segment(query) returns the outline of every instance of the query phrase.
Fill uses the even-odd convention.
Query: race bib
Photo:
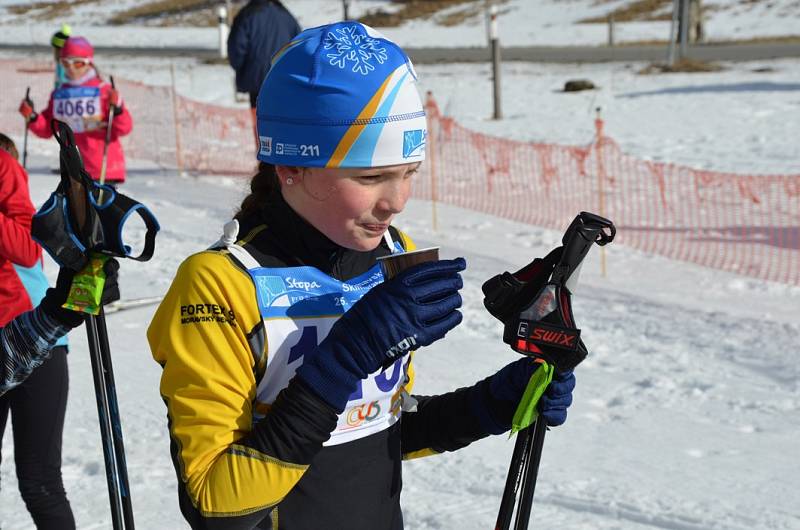
[[[278,394],[288,383],[306,356],[316,354],[316,347],[327,335],[337,319],[374,286],[384,280],[379,268],[375,266],[364,274],[345,282],[339,281],[312,267],[272,268],[250,269],[250,273],[255,283],[260,311],[264,322],[269,352],[265,374],[257,387],[257,403],[271,405]],[[400,391],[406,379],[409,358],[407,354],[385,369],[377,371],[361,381],[355,392],[350,396],[345,411],[339,416],[337,426],[326,445],[333,445],[359,438],[381,431],[397,421],[401,406]]]
[[[104,125],[102,118],[103,113],[100,104],[100,87],[62,87],[54,92],[53,99],[53,117],[58,120],[67,123],[74,132],[79,133],[99,129]]]

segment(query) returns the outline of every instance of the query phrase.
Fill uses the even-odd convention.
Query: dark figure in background
[[[301,29],[296,19],[279,0],[251,0],[241,9],[234,19],[227,43],[229,61],[236,74],[236,91],[249,93],[252,117],[257,151],[259,144],[256,128],[256,100],[262,83],[270,67],[272,58],[279,50],[299,33]]]

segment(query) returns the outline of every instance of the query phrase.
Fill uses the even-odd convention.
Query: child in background
[[[115,185],[124,183],[126,175],[125,161],[120,138],[130,133],[132,129],[132,119],[118,91],[99,77],[94,65],[94,50],[88,40],[78,36],[68,38],[60,52],[60,62],[66,71],[67,82],[52,92],[46,109],[40,113],[35,112],[33,102],[28,99],[22,100],[19,110],[28,123],[29,129],[39,137],[47,138],[52,135],[51,122],[53,118],[67,123],[72,129],[87,172],[96,180],[101,180],[101,170],[109,120],[113,116],[106,164],[105,183]]]
[[[62,24],[61,29],[53,34],[51,38],[51,44],[54,54],[55,70],[54,89],[60,88],[67,80],[65,69],[60,62],[60,53],[67,40],[71,34],[71,27],[67,24]]]

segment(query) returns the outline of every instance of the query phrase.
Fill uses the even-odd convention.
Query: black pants
[[[22,384],[0,397],[0,444],[10,410],[12,417],[16,471],[21,495],[36,525],[38,530],[74,530],[75,526],[73,515],[64,490],[61,473],[61,459],[62,437],[68,390],[67,351],[65,347],[55,347],[51,353],[51,357],[32,373]]]

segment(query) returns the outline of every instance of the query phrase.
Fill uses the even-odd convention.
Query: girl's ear
[[[281,186],[289,186],[301,182],[303,177],[303,168],[296,166],[275,165],[275,169],[281,184]]]

